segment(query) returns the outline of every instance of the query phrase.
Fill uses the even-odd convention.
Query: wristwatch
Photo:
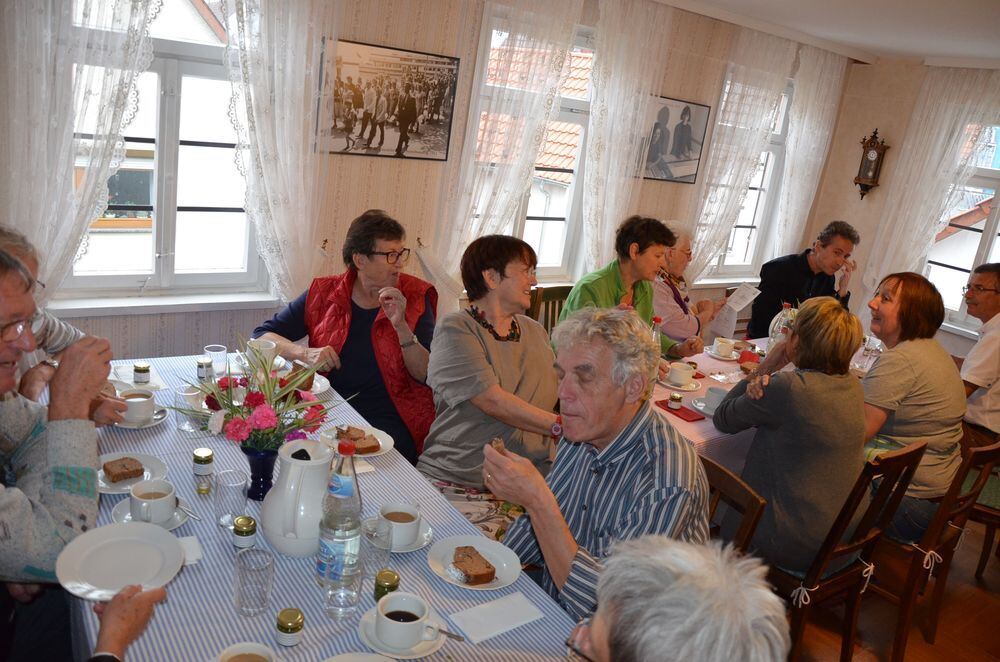
[[[553,424],[550,429],[550,436],[557,439],[561,437],[563,433],[562,423],[562,419],[561,415],[557,415],[556,420]]]
[[[411,339],[405,342],[400,342],[400,346],[403,350],[417,343],[417,338],[414,333]]]

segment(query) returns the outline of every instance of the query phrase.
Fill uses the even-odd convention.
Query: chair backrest
[[[926,552],[937,549],[948,548],[962,532],[983,489],[994,467],[1000,460],[1000,440],[992,445],[976,448],[964,449],[962,462],[955,476],[920,542],[920,547]],[[972,470],[978,471],[975,479],[964,493],[966,480]]]
[[[700,456],[710,486],[709,521],[713,519],[720,501],[742,514],[740,524],[731,542],[740,552],[746,553],[767,502],[739,477],[714,461],[703,456]]]
[[[902,449],[880,455],[868,460],[806,574],[804,586],[816,586],[833,560],[855,554],[860,551],[863,559],[870,558],[876,543],[894,515],[918,466],[926,447],[926,441],[907,445]],[[859,508],[869,494],[872,481],[878,477],[882,478],[866,509],[854,530],[845,541],[845,536]]]
[[[530,304],[528,309],[525,314],[532,319],[538,320],[541,307],[541,299],[544,288],[540,286],[536,286],[531,289]]]
[[[542,324],[548,334],[551,335],[552,329],[556,324],[565,302],[573,286],[556,286],[552,287],[538,288],[541,290],[540,299],[540,310],[535,318]]]

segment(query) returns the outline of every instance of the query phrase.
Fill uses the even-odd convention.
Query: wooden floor
[[[925,612],[922,602],[918,607],[914,625],[911,630],[906,651],[906,661],[945,661],[950,662],[1000,660],[1000,560],[992,555],[981,582],[977,582],[974,575],[983,541],[984,526],[970,522],[970,532],[956,553],[942,606],[936,643],[932,645],[926,643],[917,624],[922,623]],[[865,594],[859,619],[858,640],[854,655],[855,660],[889,660],[896,619],[896,607],[868,590]],[[806,628],[803,660],[836,660],[839,656],[841,638],[839,634],[842,608],[836,607],[828,611],[819,611]]]

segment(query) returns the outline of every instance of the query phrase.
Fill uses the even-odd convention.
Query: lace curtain
[[[697,280],[703,277],[716,257],[726,247],[731,230],[737,219],[762,151],[766,147],[793,64],[797,46],[794,42],[744,28],[740,32],[731,59],[730,71],[721,99],[709,145],[704,191],[694,227],[690,229],[694,258],[687,272]]]
[[[448,193],[447,216],[436,230],[432,249],[417,252],[423,266],[441,292],[441,301],[458,300],[462,288],[454,278],[464,249],[474,239],[484,235],[508,231],[521,213],[548,121],[557,108],[559,90],[581,12],[582,0],[539,1],[535,0],[508,0],[502,3],[487,2],[483,14],[483,36],[476,62],[477,67],[457,182]]]
[[[125,157],[123,133],[135,114],[138,103],[135,81],[153,59],[148,27],[160,9],[160,0],[138,0],[111,3],[104,0],[49,1],[39,0],[16,0],[0,3],[0,102],[0,171],[0,200],[4,201],[7,223],[27,236],[43,254],[40,279],[48,285],[41,296],[50,297],[70,272],[90,223],[105,212],[108,204],[108,178],[115,173]]]
[[[827,155],[839,107],[848,59],[843,56],[805,45],[800,45],[798,53],[799,64],[794,79],[794,90],[790,107],[783,179],[775,227],[774,255],[784,255],[798,250]]]
[[[867,301],[884,275],[901,271],[920,271],[929,248],[944,222],[943,215],[957,201],[956,197],[974,172],[974,157],[988,134],[981,124],[1000,124],[1000,70],[932,68],[927,73],[900,149],[882,217],[878,226],[862,281],[866,292],[855,301]],[[859,313],[866,324],[871,319],[866,307]]]
[[[600,0],[596,34],[594,66],[592,72],[593,90],[589,123],[583,198],[583,245],[585,253],[584,273],[602,267],[614,255],[614,231],[628,214],[633,187],[641,177],[642,157],[648,146],[646,112],[653,97],[657,95],[665,74],[672,8],[647,0]]]
[[[233,91],[231,118],[238,135],[237,164],[247,183],[245,209],[256,230],[259,251],[269,271],[273,291],[286,301],[295,298],[308,286],[323,256],[319,232],[325,221],[326,183],[332,175],[332,156],[315,150],[316,131],[323,130],[332,118],[332,84],[335,72],[323,67],[324,48],[335,50],[340,13],[343,3],[326,0],[225,0],[222,6],[230,24],[226,60]],[[327,53],[327,65],[335,60]]]

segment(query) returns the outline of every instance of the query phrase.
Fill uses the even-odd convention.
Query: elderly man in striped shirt
[[[528,459],[486,445],[483,472],[486,486],[497,496],[523,506],[527,512],[513,524],[504,541],[526,563],[543,563],[543,585],[573,617],[580,618],[594,611],[602,558],[608,555],[614,542],[660,533],[682,541],[700,543],[708,539],[708,482],[694,448],[652,409],[649,399],[660,356],[649,329],[633,311],[584,308],[562,322],[554,331],[563,434],[549,478],[543,478]]]

